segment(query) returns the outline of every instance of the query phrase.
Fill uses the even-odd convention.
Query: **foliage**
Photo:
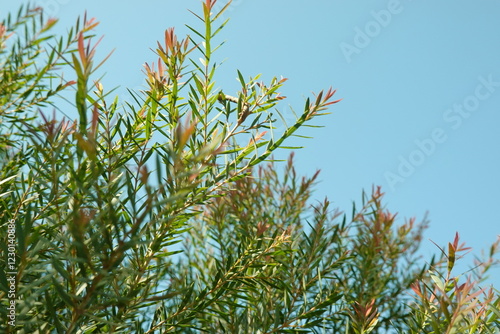
[[[334,90],[323,91],[306,100],[303,109],[292,126],[279,127],[282,78],[274,78],[267,84],[237,72],[240,90],[229,94],[216,86],[214,52],[220,47],[212,42],[227,22],[218,22],[227,5],[214,13],[216,0],[204,0],[200,15],[201,29],[188,26],[194,35],[179,40],[173,28],[166,29],[164,41],[155,49],[159,61],[145,66],[146,91],[130,91],[134,102],[123,105],[94,76],[107,58],[97,62],[93,31],[99,22],[83,17],[61,38],[50,33],[57,20],[45,20],[40,8],[23,8],[0,23],[0,204],[0,261],[6,270],[0,272],[1,330],[6,333],[160,333],[172,332],[293,333],[303,332],[366,333],[400,332],[405,333],[491,333],[498,329],[499,301],[497,291],[478,288],[481,277],[464,282],[450,274],[458,254],[464,250],[456,238],[443,258],[423,265],[416,254],[426,225],[412,220],[396,227],[395,216],[383,208],[381,190],[375,188],[370,196],[364,195],[362,208],[353,210],[352,218],[331,209],[328,200],[310,206],[310,197],[316,177],[298,179],[290,158],[282,177],[273,166],[258,167],[303,126],[308,126],[333,103]],[[71,106],[76,121],[49,116],[51,107],[62,112],[61,96],[75,95]],[[475,270],[484,274],[494,262],[495,244],[488,259]],[[15,314],[8,309],[15,300]]]
[[[291,158],[280,177],[273,165],[259,169],[253,178],[242,179],[206,205],[203,214],[194,221],[188,237],[183,242],[183,256],[172,268],[174,291],[184,291],[181,298],[170,300],[161,312],[167,312],[197,295],[197,291],[205,291],[218,284],[227,284],[227,294],[203,316],[192,320],[195,326],[214,333],[296,333],[300,332],[323,333],[458,333],[489,333],[499,329],[500,324],[497,319],[499,303],[498,295],[490,289],[487,294],[479,285],[485,272],[491,267],[498,244],[493,245],[487,261],[478,262],[475,272],[482,276],[459,285],[460,278],[450,276],[456,260],[465,248],[458,245],[458,235],[443,258],[422,264],[418,251],[427,222],[416,224],[413,218],[398,226],[394,225],[396,216],[383,208],[381,188],[375,188],[370,195],[363,195],[363,206],[358,210],[354,208],[351,218],[332,209],[328,200],[309,206],[309,201],[316,176],[298,179]],[[437,277],[444,271],[448,275],[442,283]]]

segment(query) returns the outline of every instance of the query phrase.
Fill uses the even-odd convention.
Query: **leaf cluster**
[[[144,66],[148,89],[131,93],[135,102],[123,105],[93,77],[104,61],[97,61],[92,31],[98,24],[94,19],[82,18],[63,38],[49,34],[56,20],[45,21],[39,8],[22,8],[16,17],[8,16],[0,26],[1,64],[0,89],[2,133],[1,217],[2,265],[7,262],[8,224],[15,222],[16,251],[15,260],[16,324],[2,327],[6,332],[130,332],[141,332],[154,323],[152,313],[155,305],[180,293],[169,288],[170,258],[179,252],[172,248],[190,226],[190,220],[200,212],[199,207],[216,195],[220,189],[247,175],[251,167],[264,160],[301,126],[310,121],[332,103],[333,90],[319,94],[315,102],[306,101],[303,113],[282,133],[275,133],[273,110],[280,98],[278,90],[286,80],[274,79],[267,85],[237,73],[242,88],[235,100],[215,86],[214,74],[218,66],[212,59],[217,46],[212,46],[212,40],[225,24],[215,25],[226,6],[214,14],[215,1],[202,2],[201,30],[190,27],[195,36],[179,39],[172,28],[166,30],[164,43],[158,43],[156,68],[152,65]],[[55,96],[73,88],[76,119],[69,120],[47,115],[47,107],[55,103]],[[172,325],[181,326],[195,311],[179,321],[182,308],[170,314],[162,330]],[[10,286],[6,271],[0,274],[0,296],[6,304]],[[2,319],[7,319],[7,308],[1,308]],[[242,145],[242,138],[251,140]]]

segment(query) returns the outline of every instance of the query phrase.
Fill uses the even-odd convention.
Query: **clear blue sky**
[[[343,101],[332,108],[332,114],[316,121],[326,127],[305,132],[315,138],[301,143],[307,147],[296,153],[298,173],[309,174],[321,168],[321,182],[315,195],[319,200],[326,195],[343,210],[350,211],[352,201],[359,201],[362,189],[369,191],[373,185],[382,185],[388,209],[399,212],[400,218],[415,216],[422,218],[427,211],[431,224],[424,242],[425,252],[438,252],[429,239],[443,246],[458,232],[476,254],[494,242],[500,232],[499,216],[500,202],[500,130],[500,3],[496,1],[422,1],[413,0],[363,1],[235,0],[225,15],[231,21],[221,35],[227,42],[217,54],[219,60],[227,59],[221,69],[226,77],[218,82],[221,87],[236,87],[236,68],[246,76],[262,73],[265,80],[277,75],[289,78],[284,90],[288,103],[299,111],[305,98],[313,92],[333,86]],[[101,48],[102,53],[117,48],[107,65],[106,88],[121,85],[118,93],[124,95],[125,87],[140,88],[143,83],[142,64],[157,59],[151,51],[167,27],[175,26],[179,33],[186,33],[185,23],[197,25],[198,21],[186,9],[197,11],[201,8],[198,0],[169,0],[117,1],[35,0],[35,4],[44,7],[49,15],[62,18],[58,26],[63,31],[84,11],[101,21],[97,33],[105,35]],[[0,15],[26,1],[12,2],[0,6]],[[226,1],[219,0],[220,8]]]

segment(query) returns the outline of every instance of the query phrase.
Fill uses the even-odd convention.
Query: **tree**
[[[375,188],[370,195],[364,194],[361,209],[354,208],[350,218],[331,208],[327,200],[310,206],[309,202],[317,174],[310,178],[297,178],[291,157],[281,177],[274,166],[260,167],[253,177],[241,179],[222,196],[214,198],[195,220],[183,244],[184,256],[172,267],[173,291],[185,291],[180,298],[173,298],[165,308],[165,314],[193,302],[198,295],[219,284],[227,284],[229,291],[203,315],[193,320],[192,324],[213,333],[293,333],[297,332],[328,333],[492,333],[499,329],[498,314],[498,293],[478,287],[492,263],[499,243],[493,245],[487,260],[478,263],[476,281],[468,279],[465,283],[451,275],[455,262],[467,248],[459,243],[458,235],[442,258],[422,263],[418,251],[427,222],[416,224],[414,218],[397,227],[395,216],[383,207],[381,188]]]
[[[494,332],[498,327],[498,294],[492,290],[486,296],[477,285],[481,278],[463,284],[450,274],[459,253],[464,250],[457,237],[443,257],[423,265],[416,254],[426,224],[410,220],[396,228],[394,216],[383,208],[381,189],[375,188],[370,196],[364,195],[361,210],[354,209],[351,218],[331,209],[327,200],[311,206],[310,195],[317,176],[298,179],[291,158],[281,178],[273,165],[258,166],[302,127],[307,126],[337,100],[332,100],[335,91],[328,89],[307,100],[295,123],[280,133],[275,126],[284,78],[274,78],[268,84],[236,72],[242,88],[234,94],[216,87],[215,78],[220,66],[215,61],[213,39],[227,23],[218,21],[229,4],[215,12],[215,0],[204,0],[200,14],[194,14],[201,22],[202,30],[188,26],[194,35],[179,40],[173,28],[166,29],[164,41],[157,47],[158,62],[145,65],[146,91],[131,91],[135,103],[122,104],[105,89],[94,73],[104,62],[96,63],[92,32],[99,22],[83,17],[63,38],[49,34],[57,20],[45,20],[39,8],[21,8],[15,17],[10,15],[0,24],[0,89],[1,153],[0,200],[2,204],[0,234],[2,250],[0,280],[2,331],[8,333],[135,333],[198,332],[265,333],[308,332],[377,333],[390,332],[411,333]],[[48,115],[60,107],[60,96],[72,92],[75,121]],[[487,260],[475,271],[482,274],[494,263],[495,243]]]

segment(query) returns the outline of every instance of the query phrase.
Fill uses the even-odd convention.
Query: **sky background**
[[[451,241],[457,231],[477,256],[499,236],[500,182],[500,130],[500,1],[423,1],[414,0],[364,1],[234,0],[224,15],[231,20],[219,36],[227,43],[213,56],[219,61],[226,59],[220,70],[218,85],[227,93],[237,89],[236,68],[247,77],[262,73],[264,82],[281,75],[289,79],[283,90],[287,103],[298,111],[302,110],[304,100],[314,92],[332,87],[337,89],[336,97],[344,99],[330,109],[333,114],[316,119],[325,128],[301,131],[315,138],[293,143],[304,145],[304,149],[296,152],[296,166],[299,174],[310,175],[321,168],[320,181],[314,196],[320,201],[326,195],[340,209],[350,212],[353,200],[359,204],[363,189],[369,193],[373,185],[382,185],[388,210],[399,212],[399,220],[415,216],[421,220],[427,212],[430,223],[423,245],[423,252],[430,255],[439,252],[431,240],[442,246]],[[65,0],[35,0],[35,4],[44,8],[47,14],[61,19],[57,27],[63,34],[86,9],[89,16],[101,21],[96,33],[105,36],[100,47],[102,55],[116,48],[106,65],[105,89],[120,86],[116,93],[127,99],[125,88],[140,89],[144,87],[143,64],[157,59],[150,49],[163,39],[165,29],[174,26],[179,36],[189,32],[183,24],[200,27],[199,22],[187,9],[200,13],[201,5],[198,0],[87,1]],[[0,17],[27,1],[4,1],[0,7]],[[294,118],[283,105],[282,111],[290,122]],[[496,287],[500,286],[500,271],[496,269]],[[214,9],[220,9],[227,1],[220,0]],[[276,157],[285,158],[289,152],[280,152]],[[472,253],[465,261],[472,264]]]

